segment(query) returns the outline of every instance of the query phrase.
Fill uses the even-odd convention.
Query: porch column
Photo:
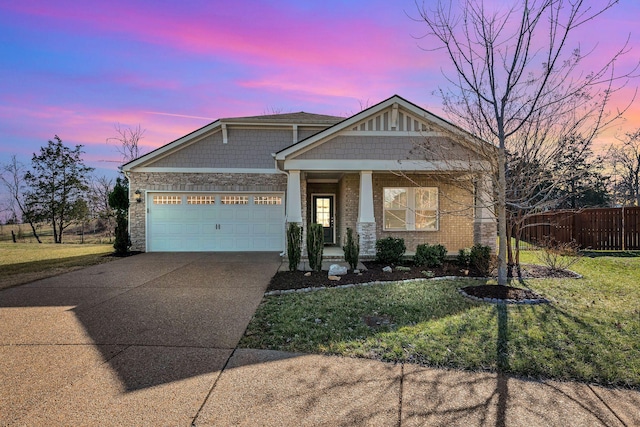
[[[295,223],[302,224],[301,190],[300,174],[300,170],[291,170],[288,175],[286,209],[287,223]]]
[[[493,205],[493,183],[491,179],[488,175],[480,175],[475,187],[475,207],[474,230],[474,242],[491,247],[495,252],[496,248],[497,226],[495,214],[492,209]]]
[[[364,256],[375,256],[376,226],[374,212],[372,175],[372,171],[360,171],[360,177],[359,202],[358,218],[356,226],[359,236],[360,250],[360,254]]]

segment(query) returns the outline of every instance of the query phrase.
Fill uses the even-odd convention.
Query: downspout
[[[278,163],[278,162],[275,158],[276,157],[276,153],[271,153],[271,154],[274,159],[276,172],[280,173],[285,174],[287,178],[287,184],[288,186],[289,178],[289,173],[279,168]],[[286,233],[286,226],[288,214],[287,209],[286,197],[287,197],[286,191],[285,194],[285,235]],[[286,238],[285,240],[285,246],[284,250],[280,254],[281,257],[284,257],[286,254]]]
[[[123,174],[127,180],[128,184],[127,186],[128,192],[127,196],[129,201],[131,200],[131,181],[129,175],[129,171],[127,171],[123,170],[122,166],[117,167]],[[130,240],[131,232],[131,209],[127,209],[127,229]]]

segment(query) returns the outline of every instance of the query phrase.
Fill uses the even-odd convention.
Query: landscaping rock
[[[361,274],[360,270],[358,269],[354,269],[353,272],[355,274]]]
[[[311,272],[308,272],[304,273],[305,278],[306,277],[310,277],[311,276]]]
[[[332,275],[328,276],[328,279],[332,281],[337,281],[341,280],[341,277]]]
[[[347,273],[347,267],[342,266],[338,264],[331,264],[328,273],[329,276],[337,276],[346,275]]]
[[[383,268],[382,271],[387,273],[391,273],[393,271],[391,267],[389,266],[387,266]]]

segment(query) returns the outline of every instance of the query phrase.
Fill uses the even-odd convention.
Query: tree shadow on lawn
[[[332,348],[345,342],[374,338],[381,334],[422,323],[454,316],[478,306],[476,302],[464,298],[456,291],[461,282],[442,280],[425,282],[395,283],[345,289],[329,289],[308,293],[300,293],[269,297],[263,300],[240,345],[247,348],[275,349],[289,351],[318,352],[333,353]],[[464,283],[485,284],[485,280],[470,280]],[[370,319],[381,319],[380,324],[372,324]]]
[[[272,297],[264,300],[241,343],[242,347],[295,351],[346,354],[389,361],[404,361],[427,365],[496,371],[528,377],[586,381],[605,385],[638,386],[639,378],[631,376],[637,369],[631,361],[618,359],[621,352],[629,359],[640,358],[639,348],[619,349],[632,341],[633,328],[617,329],[605,317],[583,316],[557,304],[514,305],[478,303],[464,298],[456,292],[461,282],[443,280],[415,283],[372,286],[361,292],[356,289],[328,290],[313,293]],[[369,318],[380,319],[380,325],[366,325]],[[486,284],[485,280],[469,280],[466,284]],[[531,289],[528,282],[522,279],[520,284]]]
[[[467,372],[452,370],[434,369],[411,364],[385,365],[389,369],[396,365],[400,370],[401,384],[380,382],[375,389],[376,412],[371,412],[366,419],[373,419],[383,413],[386,407],[384,403],[398,386],[401,408],[399,423],[430,425],[493,425],[502,427],[525,420],[536,425],[557,425],[559,420],[570,419],[584,425],[612,425],[622,420],[615,411],[620,409],[611,409],[591,386],[576,384],[565,384],[548,381],[531,381],[511,375],[512,334],[519,332],[511,328],[513,320],[509,317],[520,309],[531,310],[539,307],[509,306],[505,304],[482,305],[489,308],[494,330],[494,356],[498,372]],[[339,365],[361,363],[345,359],[337,365],[313,355],[298,355],[303,360],[308,357],[312,359],[311,367],[306,366],[305,371],[296,373],[297,361],[278,362],[276,357],[270,361],[283,366],[279,369],[270,369],[268,375],[274,375],[273,381],[278,382],[292,374],[296,379],[295,386],[286,387],[287,392],[278,395],[279,399],[289,402],[304,402],[304,411],[299,412],[301,416],[322,409],[325,396],[342,395],[345,388],[350,389],[371,381],[369,376],[336,376],[335,371]],[[623,406],[631,409],[621,417],[637,420],[633,412],[638,400],[633,396],[624,395],[621,400]],[[559,311],[564,328],[572,329],[566,322],[572,321],[579,325],[585,325],[583,321]],[[439,312],[442,318],[468,310],[480,304],[470,303],[466,308]],[[360,407],[351,399],[344,403],[349,410],[356,409],[359,417],[363,416]],[[257,361],[251,360],[246,363],[235,364],[237,369],[255,369],[247,366]],[[268,395],[264,403],[265,407],[270,407],[273,396]],[[407,303],[405,308],[412,310],[415,304]],[[377,333],[371,329],[371,337]],[[545,333],[557,332],[553,329]],[[553,307],[545,306],[554,312]]]
[[[38,272],[53,268],[66,268],[74,266],[89,266],[115,259],[111,253],[97,253],[95,254],[80,255],[61,259],[57,258],[10,264],[2,267],[3,272],[1,278],[17,274]]]

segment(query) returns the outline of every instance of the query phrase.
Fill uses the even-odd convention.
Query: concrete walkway
[[[532,426],[640,426],[640,392],[569,383],[525,381],[489,373],[473,373],[422,368],[412,365],[396,365],[368,360],[235,348],[281,260],[275,254],[145,254],[0,291],[0,425],[227,426],[296,426],[315,425],[338,426],[368,425],[383,426],[453,425]]]

